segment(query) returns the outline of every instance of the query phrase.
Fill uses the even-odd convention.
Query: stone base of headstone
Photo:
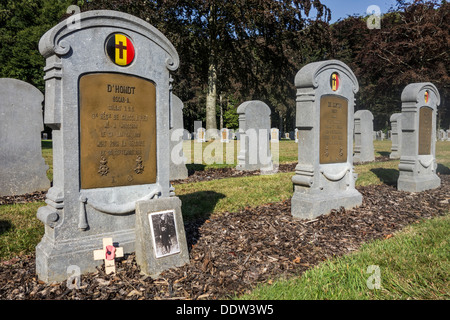
[[[351,189],[334,195],[329,193],[325,194],[322,193],[318,194],[306,194],[308,193],[295,192],[291,200],[291,213],[294,218],[303,219],[313,219],[319,216],[329,214],[334,209],[338,210],[342,207],[349,209],[356,207],[362,204],[362,195],[355,189]]]
[[[40,280],[46,282],[58,282],[67,280],[72,275],[71,271],[73,266],[77,267],[81,274],[96,271],[96,267],[102,265],[105,261],[94,260],[94,251],[102,247],[103,238],[108,237],[112,238],[114,243],[123,248],[124,252],[129,253],[134,252],[134,241],[135,239],[134,230],[130,230],[115,233],[101,234],[94,236],[81,239],[60,241],[55,242],[51,241],[49,237],[44,236],[41,241],[36,247],[36,272]]]
[[[401,173],[399,178],[397,182],[397,189],[401,191],[414,192],[420,192],[433,189],[439,188],[441,184],[440,178],[436,175],[416,176],[408,175],[405,173]]]
[[[163,198],[146,201],[137,202],[136,207],[136,224],[135,228],[136,234],[136,261],[141,269],[141,273],[148,275],[152,277],[156,277],[165,270],[176,267],[180,267],[190,262],[183,222],[181,207],[181,200],[177,197],[170,197],[168,198]],[[176,234],[171,236],[171,245],[174,252],[172,253],[163,252],[163,256],[158,257],[158,251],[156,247],[156,241],[158,236],[155,231],[156,225],[151,226],[151,214],[162,214],[168,212],[174,217],[176,230]]]

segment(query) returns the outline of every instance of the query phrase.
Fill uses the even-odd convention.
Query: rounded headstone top
[[[267,115],[267,116],[271,114],[271,110],[269,106],[265,103],[261,101],[257,100],[253,100],[251,101],[247,101],[241,104],[237,109],[237,113],[239,114],[243,114],[251,110],[255,112],[257,112],[262,115]]]
[[[373,120],[373,114],[368,110],[359,110],[355,112],[354,117],[356,118],[368,120]]]
[[[22,96],[24,92],[27,92],[27,95],[32,97],[32,101],[36,101],[38,96],[40,101],[36,105],[38,106],[44,100],[44,96],[42,92],[34,86],[24,81],[16,79],[10,78],[0,78],[0,92],[3,91],[8,94],[8,96],[15,94]]]
[[[295,78],[295,86],[298,88],[305,88],[312,87],[317,88],[319,85],[317,79],[320,74],[331,69],[344,74],[350,79],[353,84],[353,92],[356,93],[359,91],[359,85],[356,77],[353,72],[346,64],[341,61],[337,60],[328,60],[324,61],[315,62],[308,64],[299,70]]]
[[[429,82],[424,82],[422,83],[412,83],[407,85],[404,89],[402,93],[401,98],[402,102],[412,102],[417,103],[422,102],[428,103],[428,101],[424,101],[424,92],[433,93],[436,99],[430,99],[430,101],[436,101],[436,106],[440,106],[440,95],[438,90],[435,85]]]
[[[69,53],[71,48],[69,43],[63,39],[70,35],[84,29],[99,27],[111,27],[119,29],[131,30],[142,35],[155,43],[163,49],[169,56],[166,61],[167,68],[172,71],[176,70],[179,66],[179,57],[175,48],[169,40],[158,30],[153,26],[141,19],[129,14],[117,11],[107,10],[94,10],[80,13],[70,17],[55,26],[44,34],[40,40],[39,45],[39,50],[42,55],[47,58],[55,54],[59,56],[63,56]],[[73,25],[72,20],[76,20],[77,24],[76,26]]]

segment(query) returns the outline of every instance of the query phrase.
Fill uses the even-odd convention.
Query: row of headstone
[[[352,208],[361,204],[362,196],[355,188],[356,175],[353,170],[353,162],[358,161],[373,160],[373,115],[364,109],[353,114],[355,97],[358,90],[358,81],[348,66],[337,60],[309,63],[296,74],[295,84],[297,88],[296,109],[296,125],[301,134],[298,144],[298,161],[292,181],[294,186],[294,194],[291,200],[291,212],[294,217],[310,219],[328,213],[333,209]],[[440,101],[438,90],[432,83],[415,83],[406,86],[402,94],[402,113],[391,118],[393,124],[392,135],[394,151],[400,153],[399,175],[397,186],[401,191],[417,192],[440,187],[440,180],[436,173],[435,145],[436,137],[436,111]],[[353,157],[353,132],[355,137],[355,154]]]
[[[450,141],[450,129],[446,130],[442,129],[439,129],[438,134],[437,140],[438,139],[440,141]]]
[[[176,50],[165,36],[145,21],[124,13],[106,10],[79,13],[79,28],[73,29],[69,20],[63,21],[45,34],[39,44],[40,53],[46,58],[45,77],[46,84],[44,121],[53,131],[53,184],[46,196],[46,206],[39,208],[36,216],[45,224],[45,234],[36,248],[36,271],[40,279],[47,282],[66,280],[70,269],[80,274],[92,271],[104,260],[109,271],[115,258],[134,251],[142,273],[156,276],[166,269],[190,263],[180,202],[170,182],[174,172],[171,154],[182,152],[176,148],[184,133],[171,142],[171,130],[182,129],[182,103],[173,93],[170,72],[177,69],[180,61]],[[365,112],[354,114],[355,96],[360,86],[350,67],[340,61],[332,60],[312,63],[305,66],[296,75],[296,135],[298,142],[298,161],[292,181],[294,188],[290,211],[294,217],[310,219],[342,207],[351,208],[362,204],[362,196],[355,188],[356,175],[353,168],[353,132],[355,127],[355,140],[361,141],[358,156],[371,152],[362,149],[367,136],[364,126]],[[436,107],[439,103],[439,93],[431,83],[407,85],[402,95],[401,147],[398,186],[399,190],[418,191],[439,186],[440,181],[435,172]],[[269,172],[273,166],[269,145],[279,140],[280,133],[270,128],[270,108],[261,101],[248,101],[238,107],[241,144],[237,169]],[[196,134],[201,128],[201,122],[194,125]]]

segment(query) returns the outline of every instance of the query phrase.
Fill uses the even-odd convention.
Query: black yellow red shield
[[[330,84],[331,88],[333,91],[337,91],[339,89],[340,83],[340,79],[338,73],[337,74],[336,72],[332,74],[330,80]]]
[[[106,44],[106,52],[110,59],[116,64],[120,66],[126,66],[130,65],[133,61],[135,57],[135,49],[133,44],[129,37],[125,35],[119,33],[115,33],[108,37]]]

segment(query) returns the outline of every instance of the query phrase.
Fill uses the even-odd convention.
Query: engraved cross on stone
[[[119,58],[121,59],[125,58],[123,56],[123,51],[127,49],[127,46],[124,46],[123,42],[121,40],[118,45],[115,46],[116,49],[119,49]]]
[[[123,247],[114,247],[112,240],[112,238],[103,238],[103,249],[94,251],[94,260],[105,260],[105,270],[106,274],[110,274],[115,272],[115,258],[123,257]]]

